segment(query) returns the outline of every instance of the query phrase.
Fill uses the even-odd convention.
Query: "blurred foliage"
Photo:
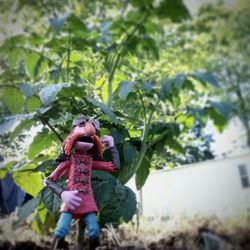
[[[244,58],[241,62],[246,66],[248,60],[244,53],[239,53],[238,48],[243,50],[243,39],[239,39],[241,33],[235,23],[238,13],[227,9],[223,5],[214,6],[210,5],[201,9],[197,17],[191,19],[189,12],[181,0],[144,1],[132,0],[115,1],[111,0],[101,1],[76,0],[72,1],[37,1],[21,0],[11,4],[7,1],[3,1],[2,29],[4,38],[0,48],[0,82],[1,138],[5,138],[5,144],[1,147],[5,157],[10,155],[10,147],[14,154],[19,155],[14,147],[18,145],[23,135],[28,134],[36,128],[43,127],[34,136],[22,155],[22,160],[13,160],[0,170],[1,178],[7,172],[14,173],[15,179],[21,187],[25,187],[25,191],[36,197],[31,207],[38,210],[32,225],[35,231],[42,232],[54,227],[52,214],[58,206],[56,199],[39,185],[29,190],[27,179],[39,181],[46,177],[55,166],[53,160],[59,152],[61,143],[71,129],[72,119],[80,114],[98,118],[101,123],[100,135],[109,134],[113,136],[121,159],[121,170],[113,175],[97,173],[93,175],[93,187],[99,207],[107,208],[101,211],[100,220],[103,225],[109,221],[116,223],[122,219],[126,221],[132,218],[135,211],[135,199],[132,191],[123,186],[132,176],[136,174],[136,185],[139,190],[144,185],[151,168],[173,167],[179,164],[190,163],[213,158],[209,143],[212,139],[205,130],[208,120],[212,120],[219,131],[223,131],[231,114],[242,114],[247,119],[249,114],[243,94],[235,99],[231,98],[237,86],[241,86],[241,82],[234,82],[235,86],[230,88],[229,72],[223,73],[227,69],[239,68],[234,54]],[[230,21],[235,28],[230,30],[231,38],[229,39],[222,23],[226,24]],[[11,36],[9,26],[21,28],[19,33]],[[241,22],[246,23],[250,19],[244,18],[247,12],[242,7]],[[221,64],[221,60],[235,62],[235,66]],[[108,187],[105,183],[108,179],[113,184]],[[247,78],[247,71],[239,70]],[[113,214],[115,203],[117,208]]]

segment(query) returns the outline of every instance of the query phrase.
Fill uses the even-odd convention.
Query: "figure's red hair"
[[[102,158],[103,154],[103,149],[101,139],[96,135],[93,136],[95,144],[94,142],[95,146],[96,145],[98,153]]]

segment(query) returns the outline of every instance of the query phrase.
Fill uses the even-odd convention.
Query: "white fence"
[[[126,184],[135,191],[137,195],[137,199],[140,205],[142,215],[152,217],[167,217],[182,214],[188,216],[192,216],[197,214],[202,215],[215,215],[219,217],[223,217],[233,215],[238,215],[250,210],[250,155],[245,155],[227,159],[207,161],[200,163],[187,165],[175,168],[171,170],[164,170],[152,172],[149,176],[142,190],[136,191],[134,182],[134,178]]]

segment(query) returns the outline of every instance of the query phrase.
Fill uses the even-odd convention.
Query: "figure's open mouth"
[[[93,138],[88,136],[82,136],[84,137],[80,137],[80,138],[76,140],[82,142],[93,143]]]

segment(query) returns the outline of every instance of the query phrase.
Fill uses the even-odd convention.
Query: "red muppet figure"
[[[56,239],[54,246],[55,250],[58,240],[59,239],[63,238],[68,234],[72,218],[77,219],[83,219],[86,226],[89,242],[89,249],[95,249],[99,244],[99,239],[100,231],[96,216],[98,209],[95,202],[91,186],[91,169],[102,170],[110,172],[115,172],[120,166],[120,164],[118,152],[114,145],[113,137],[105,135],[100,139],[96,134],[96,132],[99,128],[99,122],[93,119],[89,119],[82,115],[74,120],[72,130],[63,143],[63,149],[66,156],[48,178],[46,182],[49,187],[62,199],[63,203],[61,210],[61,215],[54,234]],[[112,162],[106,162],[102,157],[103,152],[102,147],[102,142],[108,149],[112,156]],[[67,180],[67,188],[65,190],[55,182],[63,175]],[[70,156],[71,148],[74,148],[74,153]]]

